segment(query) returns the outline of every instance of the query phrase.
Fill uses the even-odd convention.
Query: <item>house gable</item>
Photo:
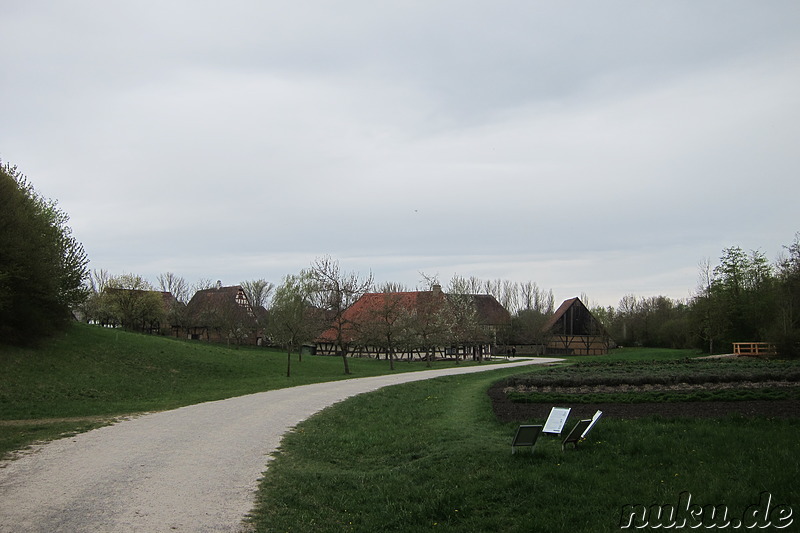
[[[611,340],[609,335],[603,326],[584,304],[577,298],[571,298],[563,302],[542,329],[549,337],[546,347],[547,354],[560,355],[600,355],[607,354],[609,349]]]
[[[232,286],[224,287],[219,284],[215,288],[199,290],[192,298],[187,306],[186,313],[186,335],[192,339],[202,339],[218,341],[225,340],[229,342],[231,338],[235,336],[237,342],[258,343],[262,337],[258,325],[259,319],[264,317],[258,310],[253,308],[242,286]]]

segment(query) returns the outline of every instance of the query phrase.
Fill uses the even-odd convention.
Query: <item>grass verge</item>
[[[256,531],[328,531],[591,532],[619,530],[624,505],[677,505],[681,493],[690,493],[695,504],[727,506],[732,517],[741,517],[749,505],[758,504],[760,492],[769,491],[776,503],[798,504],[797,486],[800,421],[746,418],[603,420],[577,449],[562,452],[558,438],[542,436],[533,454],[526,451],[511,455],[510,441],[518,424],[502,424],[494,418],[486,391],[492,383],[513,373],[511,369],[458,377],[448,377],[389,388],[347,400],[302,423],[286,438],[262,481],[252,524]]]
[[[108,421],[119,415],[170,409],[201,402],[305,384],[390,373],[388,361],[369,359],[350,360],[351,375],[344,375],[342,361],[339,357],[305,356],[300,363],[296,354],[292,356],[291,378],[286,376],[287,353],[260,348],[240,348],[137,334],[75,323],[65,334],[35,348],[0,347],[0,456],[38,440],[55,438],[67,432],[85,430]],[[395,362],[395,373],[427,369],[425,363]],[[455,363],[435,362],[433,368],[444,368]]]

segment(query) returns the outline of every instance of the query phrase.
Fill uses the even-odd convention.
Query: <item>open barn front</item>
[[[543,329],[549,337],[544,350],[547,355],[603,355],[607,354],[611,346],[612,341],[608,333],[600,322],[578,298],[573,298],[563,302],[554,315],[545,325]]]

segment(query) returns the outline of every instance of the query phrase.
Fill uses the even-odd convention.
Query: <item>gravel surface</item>
[[[386,386],[453,374],[479,372],[501,367],[552,362],[556,359],[537,358],[496,365],[485,365],[356,379],[295,387],[195,405],[169,411],[144,415],[41,446],[15,460],[0,464],[0,532],[143,532],[233,532],[245,530],[243,519],[253,506],[258,482],[284,433],[309,416],[343,399]]]

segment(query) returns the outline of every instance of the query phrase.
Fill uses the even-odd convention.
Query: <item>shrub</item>
[[[81,302],[87,296],[82,286],[87,273],[88,260],[81,244],[75,240],[66,224],[68,216],[58,209],[55,203],[38,195],[24,176],[13,166],[0,162],[0,263],[0,339],[13,344],[27,343],[64,327],[68,321],[71,307]]]

